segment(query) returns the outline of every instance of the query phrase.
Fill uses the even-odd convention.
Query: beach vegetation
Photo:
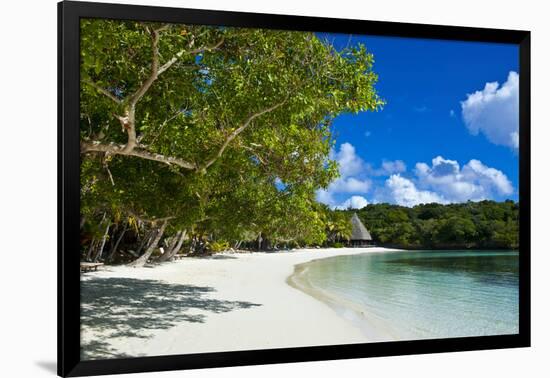
[[[328,157],[333,146],[332,121],[338,114],[380,110],[384,103],[375,89],[377,76],[373,69],[374,57],[362,44],[336,51],[332,44],[319,38],[315,33],[243,28],[167,24],[91,19],[82,19],[81,24],[80,106],[81,212],[82,258],[91,261],[129,262],[135,267],[152,260],[168,260],[183,250],[195,254],[206,252],[218,240],[230,241],[231,247],[249,246],[259,249],[323,244],[327,239],[325,213],[314,197],[316,190],[327,187],[338,175],[338,165]],[[347,233],[339,226],[328,234],[330,240],[345,239]],[[166,252],[156,257],[161,247]]]

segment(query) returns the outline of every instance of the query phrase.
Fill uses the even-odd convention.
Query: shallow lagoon
[[[359,325],[372,341],[511,334],[518,333],[518,253],[503,251],[470,251],[415,251],[380,253],[341,256],[317,260],[299,266],[293,278],[301,288],[332,306],[338,313]]]

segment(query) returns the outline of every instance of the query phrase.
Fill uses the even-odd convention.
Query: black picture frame
[[[204,10],[64,1],[58,4],[58,375],[63,376],[77,376],[189,369],[339,359],[523,347],[530,346],[531,323],[530,318],[530,122],[530,31],[524,31],[339,19]],[[79,117],[79,22],[80,18],[100,18],[265,28],[303,31],[330,32],[452,40],[508,43],[519,45],[520,75],[520,100],[519,197],[520,205],[519,302],[519,333],[514,335],[488,336],[307,347],[264,350],[239,351],[102,360],[80,361],[80,330],[79,255],[73,252],[79,247],[79,130],[77,126]]]

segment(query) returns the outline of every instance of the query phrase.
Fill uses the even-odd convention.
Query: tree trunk
[[[108,234],[111,223],[109,222],[108,221],[107,226],[105,232],[102,238],[101,245],[95,256],[93,260],[93,262],[99,262],[97,261],[101,258]]]
[[[193,254],[195,252],[196,242],[196,235],[193,235],[190,245],[189,249],[189,253]]]
[[[154,238],[154,235],[157,230],[153,229],[151,229],[144,237],[141,242],[141,243],[138,248],[135,252],[138,256],[141,255],[141,252],[145,246],[149,245],[151,240]]]
[[[90,261],[94,250],[95,249],[96,241],[95,236],[90,243],[85,259],[86,261]]]
[[[178,231],[173,237],[167,239],[171,239],[169,243],[165,245],[166,249],[163,254],[160,255],[157,260],[158,262],[162,262],[170,260],[172,252],[175,248],[180,238],[182,231]],[[166,240],[165,238],[165,244],[166,242],[167,238]]]
[[[260,251],[262,248],[262,244],[263,238],[262,240],[262,235],[260,232],[257,239],[258,245],[258,250]]]
[[[94,237],[91,242],[86,256],[86,261],[92,261],[92,257],[96,255],[95,254],[94,252],[97,247],[97,241],[95,237]],[[101,220],[99,224],[100,227],[102,223],[103,223],[106,217],[106,212],[104,212]]]
[[[170,253],[173,251],[177,244],[181,235],[182,231],[180,229],[174,236],[170,238],[170,240],[169,244],[166,244],[166,252],[162,255],[165,255]]]
[[[170,261],[181,249],[184,240],[186,236],[187,231],[183,230],[178,233],[178,237],[174,246],[168,251],[159,257],[158,261],[161,262]]]
[[[126,223],[125,223],[123,228],[119,235],[119,236],[111,249],[108,254],[108,255],[105,260],[107,262],[111,261],[113,257],[116,253],[119,245],[128,228],[128,224]]]
[[[167,226],[168,222],[169,221],[165,220],[159,230],[155,237],[146,250],[144,254],[134,261],[127,265],[134,267],[143,267],[148,260],[151,255],[154,251],[160,240]]]
[[[172,256],[174,256],[179,253],[182,247],[182,246],[187,234],[187,230],[183,230],[179,240],[176,246],[172,252]]]
[[[206,254],[207,238],[205,238],[204,233],[201,233],[200,237],[199,238],[199,253],[202,254]]]

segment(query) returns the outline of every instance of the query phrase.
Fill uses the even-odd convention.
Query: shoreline
[[[434,290],[441,290],[441,285],[437,280],[433,281],[435,287],[428,290],[429,294],[417,289],[410,291],[403,287],[399,291],[405,295],[388,301],[386,296],[381,297],[374,284],[361,286],[362,278],[374,274],[376,278],[381,269],[366,269],[350,284],[347,276],[339,275],[337,268],[341,260],[345,266],[345,260],[335,258],[317,259],[296,266],[294,274],[288,278],[288,283],[325,303],[341,316],[359,327],[371,342],[401,341],[451,337],[463,337],[517,334],[517,321],[503,317],[497,319],[491,318],[495,312],[494,307],[478,312],[478,305],[468,310],[472,317],[470,323],[466,324],[458,317],[452,327],[438,321],[442,319],[451,319],[455,314],[433,305],[423,306],[426,302],[406,302],[409,297],[433,297]],[[454,297],[441,297],[440,301],[446,299],[446,307],[459,311],[469,307],[461,298],[471,298],[473,293],[482,293],[491,290],[489,281],[482,287],[474,287],[459,278],[465,273],[461,272],[451,279],[457,291],[462,286],[463,290]],[[481,303],[492,303],[496,307],[513,297],[513,293],[502,299],[502,289],[491,293],[490,298],[486,296],[479,299]],[[386,308],[387,303],[407,304],[412,311],[405,317],[394,316],[400,313],[399,306]],[[481,258],[485,255],[505,256],[508,251],[475,251],[477,257]],[[432,309],[438,314],[447,314],[447,316],[435,316],[420,312],[421,317],[419,318],[414,309],[423,307]],[[448,251],[414,251],[418,254],[429,252],[445,255]],[[513,314],[514,308],[512,304],[503,312]],[[360,297],[353,294],[356,287],[361,287]],[[396,259],[396,255],[379,256],[383,259]],[[457,251],[462,256],[469,256],[468,251]],[[380,257],[370,256],[366,258],[376,261]],[[431,319],[428,324],[418,319]],[[495,302],[490,302],[496,297],[501,299]],[[399,277],[395,277],[394,283],[400,281]],[[491,324],[487,324],[487,319],[493,319]],[[516,256],[520,251],[512,251]],[[446,293],[450,287],[444,287]],[[330,278],[335,276],[341,280]],[[401,327],[407,323],[409,327]],[[349,263],[346,269],[351,269]],[[499,271],[493,268],[495,274]],[[329,282],[324,281],[329,276]]]
[[[312,284],[307,277],[308,266],[311,262],[322,259],[316,259],[296,265],[294,273],[287,278],[287,283],[291,286],[307,294],[330,307],[342,318],[358,327],[370,342],[378,342],[395,341],[408,339],[397,334],[385,320],[371,313],[366,309],[355,303],[337,296]],[[396,252],[396,250],[392,250],[384,252]],[[325,259],[330,259],[330,256]]]
[[[368,332],[351,319],[344,318],[329,304],[290,283],[297,266],[314,260],[343,255],[386,252],[399,250],[377,247],[363,248],[303,249],[283,252],[223,253],[207,258],[187,258],[151,268],[131,268],[124,266],[109,266],[101,271],[87,274],[81,278],[82,314],[81,339],[83,359],[91,359],[180,354],[360,343],[378,341],[380,332],[375,325]]]

